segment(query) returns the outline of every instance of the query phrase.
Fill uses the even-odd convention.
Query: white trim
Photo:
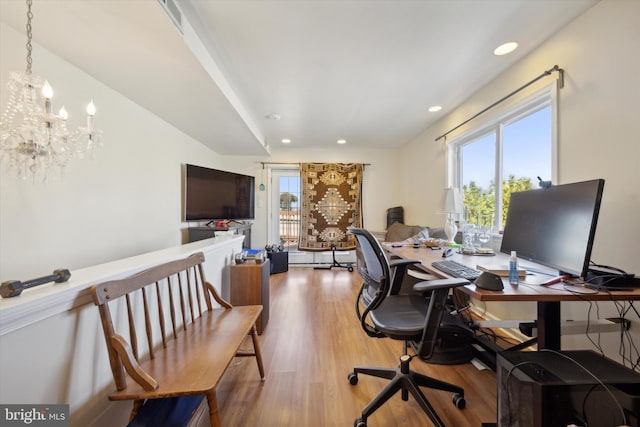
[[[221,237],[208,239],[144,254],[82,269],[72,271],[69,281],[62,283],[49,283],[23,291],[21,295],[11,298],[1,298],[0,303],[0,336],[61,313],[92,302],[91,287],[96,284],[125,277],[153,266],[177,259],[183,258],[197,252],[203,251],[206,259],[222,256],[221,250],[229,256],[229,263],[233,254],[240,251],[244,236],[231,237]],[[221,286],[221,284],[211,282],[215,287]]]
[[[295,172],[297,172],[297,176],[299,176],[299,165],[267,165],[269,189],[267,188],[269,196],[268,207],[268,219],[267,242],[270,243],[279,243],[279,217],[275,213],[279,215],[280,203],[279,182],[276,181],[282,176],[296,176]]]
[[[558,169],[559,161],[559,132],[558,97],[559,89],[558,82],[556,79],[550,86],[551,120],[552,130],[551,128],[552,138],[552,146],[551,159],[552,163],[551,178],[552,182],[559,183],[559,173]]]
[[[470,124],[466,125],[467,129],[447,142],[449,146],[457,144],[462,140],[473,139],[481,137],[483,133],[487,133],[488,129],[496,126],[502,122],[508,123],[516,119],[535,105],[541,102],[541,98],[546,97],[557,106],[557,94],[558,88],[556,79],[540,87],[523,97],[506,102],[497,107],[490,113],[486,113],[485,117],[476,119],[474,124]]]

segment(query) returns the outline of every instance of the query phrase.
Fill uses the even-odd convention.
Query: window
[[[465,220],[481,225],[503,229],[511,193],[538,187],[538,176],[543,180],[554,180],[556,175],[555,134],[555,84],[535,96],[511,106],[510,110],[491,122],[480,123],[472,130],[452,141],[449,147],[452,186],[461,188],[464,196]]]

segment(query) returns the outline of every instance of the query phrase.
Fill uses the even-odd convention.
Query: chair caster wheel
[[[355,269],[351,266],[349,266],[348,269],[349,272],[353,272],[354,270]]]
[[[367,427],[367,423],[361,418],[359,418],[354,421],[354,427]]]
[[[356,385],[358,382],[358,378],[356,373],[353,372],[348,375],[348,378],[351,385]]]
[[[452,401],[455,407],[459,409],[464,409],[466,405],[466,401],[463,396],[457,393],[454,393],[452,397]]]

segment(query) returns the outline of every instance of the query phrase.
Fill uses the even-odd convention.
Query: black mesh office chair
[[[358,264],[358,269],[364,280],[356,301],[356,311],[362,327],[369,336],[379,338],[385,337],[403,341],[403,350],[398,367],[394,369],[380,368],[355,367],[348,377],[351,384],[355,385],[358,381],[358,373],[391,380],[379,394],[371,401],[354,422],[354,427],[366,427],[366,419],[398,391],[402,391],[402,400],[407,401],[410,392],[425,412],[436,426],[445,426],[419,386],[452,392],[452,402],[460,410],[465,407],[464,390],[460,387],[411,371],[409,365],[413,356],[407,355],[408,343],[413,341],[417,346],[417,353],[427,357],[432,353],[435,346],[446,299],[450,289],[470,282],[463,279],[434,280],[417,283],[413,289],[422,295],[393,295],[389,292],[392,280],[390,264],[384,251],[377,239],[365,229],[351,228],[350,232],[355,235],[362,252],[363,262]]]

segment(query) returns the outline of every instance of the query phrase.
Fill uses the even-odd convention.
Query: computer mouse
[[[442,256],[444,258],[452,256],[454,253],[452,249],[450,248],[448,248],[443,251]]]
[[[504,289],[502,278],[498,275],[488,272],[482,272],[479,276],[474,282],[477,287],[481,289],[492,290],[498,291]]]

